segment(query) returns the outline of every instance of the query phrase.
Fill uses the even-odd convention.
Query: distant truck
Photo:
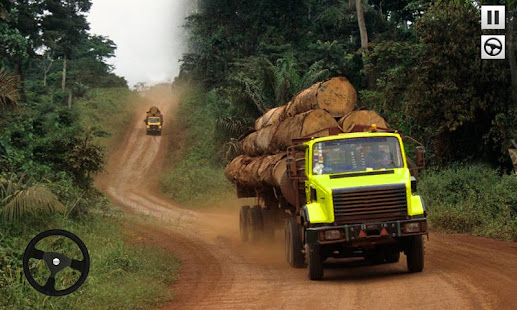
[[[161,135],[163,123],[163,115],[157,107],[153,106],[146,113],[146,117],[144,121],[146,125],[146,131],[147,135]]]

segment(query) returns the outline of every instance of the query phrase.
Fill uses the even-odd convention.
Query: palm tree
[[[0,108],[5,108],[6,106],[13,105],[13,106],[17,104],[17,102],[20,98],[17,85],[17,77],[11,74],[3,68],[0,68]]]
[[[42,214],[51,214],[60,211],[64,211],[66,208],[52,192],[45,186],[41,184],[35,184],[32,178],[27,178],[23,175],[19,177],[15,175],[11,175],[10,179],[0,179],[0,219],[7,221],[14,221],[29,215]]]
[[[250,98],[260,112],[265,113],[268,109],[285,104],[296,94],[300,91],[310,86],[314,83],[326,77],[329,71],[321,68],[321,63],[317,62],[313,64],[301,75],[298,64],[292,55],[288,55],[283,58],[278,59],[275,64],[263,57],[257,57],[251,58],[248,62],[243,65],[244,69],[234,80],[243,86],[244,93]],[[250,76],[249,72],[255,72],[255,76]]]

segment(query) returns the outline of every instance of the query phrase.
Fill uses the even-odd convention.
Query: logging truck
[[[146,134],[149,135],[161,135],[163,123],[163,116],[161,112],[157,107],[153,106],[146,113],[146,117],[144,121],[146,125]]]
[[[408,272],[421,272],[424,266],[423,236],[428,234],[425,203],[417,193],[417,170],[425,165],[424,150],[422,146],[416,147],[416,164],[406,158],[402,133],[389,129],[357,125],[345,132],[339,127],[329,128],[324,135],[312,134],[291,141],[286,153],[264,157],[262,162],[269,160],[274,163],[270,173],[272,180],[259,179],[261,187],[235,179],[234,167],[240,167],[242,175],[246,169],[257,170],[261,179],[268,164],[256,164],[258,168],[253,168],[254,161],[238,158],[227,167],[227,176],[232,176],[239,198],[256,198],[256,206],[241,206],[239,220],[241,240],[249,242],[273,237],[275,228],[284,226],[285,236],[285,253],[288,264],[296,268],[307,266],[309,280],[320,280],[324,273],[324,261],[328,258],[364,257],[366,261],[376,264],[398,262],[402,251],[406,254]]]

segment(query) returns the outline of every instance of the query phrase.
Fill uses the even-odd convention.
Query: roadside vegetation
[[[214,188],[203,182],[226,184],[216,172],[241,152],[235,142],[253,127],[254,120],[269,109],[286,103],[291,97],[314,81],[334,76],[346,76],[358,91],[358,108],[374,109],[385,117],[391,127],[399,129],[422,142],[426,148],[428,171],[423,174],[420,187],[428,205],[433,229],[449,232],[465,233],[504,239],[514,239],[517,229],[514,186],[516,182],[507,149],[517,133],[517,74],[515,36],[516,2],[507,3],[507,36],[514,39],[508,41],[507,61],[481,61],[480,56],[480,10],[476,1],[399,1],[395,2],[361,1],[306,0],[297,2],[265,1],[224,2],[216,0],[200,0],[198,11],[187,18],[190,48],[183,58],[180,76],[174,83],[196,85],[200,89],[195,96],[188,95],[181,101],[181,111],[188,111],[203,121],[186,121],[189,115],[183,114],[179,120],[189,138],[186,143],[203,145],[204,149],[198,153],[187,148],[177,160],[184,168],[167,172],[163,179],[163,191],[179,201],[198,200],[211,196]],[[196,184],[192,193],[180,191],[188,187],[182,184]],[[205,159],[212,173],[201,171]]]
[[[126,81],[112,73],[112,68],[106,61],[113,56],[116,48],[114,42],[105,37],[89,35],[85,14],[89,11],[91,1],[3,1],[0,5],[0,309],[142,309],[151,307],[171,299],[169,286],[178,271],[179,261],[164,250],[147,246],[135,240],[127,231],[127,222],[131,220],[109,202],[107,198],[92,186],[96,174],[102,171],[109,151],[113,149],[127,125],[137,96],[128,89]],[[35,235],[47,229],[65,229],[77,234],[87,245],[92,262],[88,279],[78,291],[65,297],[53,298],[40,294],[31,287],[23,275],[22,256],[26,246]],[[65,277],[57,283],[57,289],[64,289],[77,275],[69,271],[71,278]],[[60,251],[74,250],[60,241],[49,245],[58,247]],[[42,270],[36,269],[41,281],[47,280]]]
[[[483,164],[474,164],[472,165],[453,165],[439,171],[427,171],[422,177],[419,184],[419,192],[424,197],[428,210],[432,229],[450,233],[467,233],[479,236],[517,241],[517,177],[513,175],[501,175],[500,171]]]
[[[175,134],[172,138],[172,145],[168,160],[170,167],[162,174],[161,183],[161,190],[163,194],[179,202],[192,207],[201,207],[218,206],[220,202],[234,195],[232,185],[227,181],[221,168],[224,163],[225,154],[221,154],[221,147],[217,145],[217,134],[214,130],[216,123],[216,106],[218,102],[213,92],[208,94],[204,93],[199,87],[191,87],[183,91],[179,108],[173,125]],[[181,145],[176,145],[178,134],[183,136]]]

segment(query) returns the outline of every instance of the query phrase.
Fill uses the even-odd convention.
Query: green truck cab
[[[289,169],[291,179],[303,182],[305,202],[297,216],[296,224],[290,224],[300,230],[300,240],[286,240],[287,247],[293,248],[293,243],[301,241],[310,279],[317,280],[323,276],[323,261],[328,257],[352,257],[358,254],[376,263],[390,263],[398,261],[402,251],[406,254],[409,272],[421,272],[424,266],[422,235],[427,234],[426,210],[422,197],[416,194],[416,178],[411,176],[401,136],[395,132],[377,132],[373,130],[368,132],[345,133],[319,138],[315,138],[303,143],[305,157],[304,176],[297,179],[296,169]],[[297,259],[292,258],[290,264],[296,267],[302,260],[301,254]],[[421,162],[423,159],[423,149],[419,148],[417,153]]]

